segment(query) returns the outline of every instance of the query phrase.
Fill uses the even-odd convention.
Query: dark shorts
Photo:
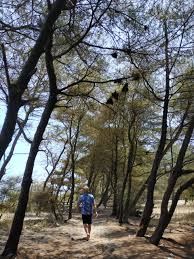
[[[83,225],[84,224],[92,224],[92,215],[84,215],[82,214]]]

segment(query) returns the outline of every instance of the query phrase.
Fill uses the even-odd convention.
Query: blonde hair
[[[85,193],[88,193],[89,191],[89,187],[88,186],[84,186],[83,189]]]

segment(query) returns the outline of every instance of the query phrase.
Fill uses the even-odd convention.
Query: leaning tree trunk
[[[56,78],[53,65],[53,59],[51,54],[52,42],[51,33],[50,36],[50,40],[49,40],[46,52],[46,63],[47,71],[49,79],[50,95],[38,126],[31,146],[29,156],[27,161],[25,170],[22,182],[21,190],[17,207],[12,224],[8,239],[3,252],[2,256],[14,255],[17,253],[17,249],[19,241],[23,226],[24,219],[28,201],[30,188],[32,181],[32,175],[35,159],[39,149],[40,144],[42,140],[44,132],[48,123],[49,119],[57,101],[57,91]]]
[[[146,188],[147,184],[149,178],[146,179],[146,180],[142,185],[132,201],[131,200],[129,211],[129,216],[133,216],[135,215],[136,207],[137,204],[142,195]]]
[[[69,141],[67,140],[64,145],[63,148],[60,153],[57,159],[52,168],[52,169],[48,175],[43,185],[43,191],[45,191],[46,187],[47,184],[50,179],[54,173],[59,162],[61,158],[61,157],[63,154],[65,150],[67,142]]]
[[[8,89],[9,95],[7,107],[7,111],[0,135],[0,161],[12,139],[14,132],[17,119],[18,112],[21,106],[23,105],[22,96],[27,87],[28,84],[32,76],[35,72],[35,68],[40,57],[44,51],[48,40],[51,34],[52,27],[59,16],[63,8],[66,1],[62,0],[57,0],[53,5],[52,9],[50,10],[41,30],[40,34],[34,46],[31,51],[27,61],[24,65],[22,70],[15,84],[8,83]]]
[[[53,110],[54,106],[56,102],[56,99],[52,97],[53,98],[49,98],[49,100],[46,106],[44,111],[40,122],[35,135],[33,142],[31,146],[30,153],[27,162],[26,166],[22,183],[21,191],[18,204],[12,224],[8,240],[5,247],[4,251],[2,255],[6,256],[10,254],[16,254],[20,236],[23,227],[23,223],[27,206],[29,194],[30,187],[32,182],[32,175],[34,163],[36,156],[38,152],[39,146],[43,136],[44,131],[48,123],[48,121]]]
[[[137,232],[137,236],[143,237],[145,234],[147,230],[151,217],[153,211],[154,203],[154,191],[156,182],[157,174],[159,166],[164,154],[163,152],[165,147],[167,131],[167,123],[168,109],[169,101],[170,79],[169,80],[170,73],[169,63],[168,46],[168,38],[167,25],[165,21],[165,47],[166,69],[166,89],[164,103],[163,113],[162,120],[162,124],[161,135],[159,145],[153,163],[151,172],[149,178],[147,190],[147,199],[143,213],[140,224],[139,229]]]
[[[194,183],[194,178],[192,178],[180,187],[176,193],[171,205],[171,206],[168,212],[168,204],[178,178],[181,177],[184,158],[192,135],[194,127],[194,115],[193,115],[190,121],[190,123],[185,135],[181,148],[178,155],[176,164],[172,174],[171,175],[168,182],[168,185],[163,197],[161,207],[161,213],[158,225],[156,229],[150,239],[150,242],[157,245],[162,237],[162,236],[172,217],[177,204],[179,198],[182,192]]]
[[[153,244],[158,245],[161,239],[166,228],[170,222],[177,205],[179,199],[181,194],[183,193],[183,191],[187,189],[194,184],[194,177],[192,178],[186,182],[180,187],[179,188],[174,196],[174,198],[172,201],[171,207],[170,207],[169,211],[170,212],[166,211],[162,213],[161,214],[158,224],[153,234],[150,238],[150,242]]]
[[[1,180],[4,175],[6,171],[6,168],[12,157],[14,152],[14,150],[19,139],[23,131],[23,128],[26,124],[28,120],[30,114],[33,110],[33,108],[31,105],[29,109],[26,113],[25,119],[23,121],[22,128],[20,128],[13,142],[10,150],[8,155],[5,160],[0,170],[0,182]]]

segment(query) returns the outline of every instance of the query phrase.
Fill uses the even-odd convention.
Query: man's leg
[[[91,224],[88,224],[88,230],[89,236],[90,238],[91,228]]]
[[[88,231],[88,227],[87,216],[83,214],[82,213],[83,226],[87,237],[85,238],[87,238],[89,234]]]
[[[84,229],[86,233],[87,236],[86,239],[89,240],[90,236],[91,227],[90,229],[88,224],[84,224]]]
[[[87,236],[89,232],[88,229],[88,224],[83,224],[85,232],[86,232],[86,234]]]
[[[89,241],[91,231],[92,219],[92,215],[89,215],[88,218],[88,232],[89,236],[88,234],[88,239]]]

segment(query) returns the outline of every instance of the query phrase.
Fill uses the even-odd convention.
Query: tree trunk
[[[180,186],[175,195],[169,210],[169,212],[166,210],[162,212],[157,226],[153,234],[150,238],[150,242],[153,244],[158,245],[161,239],[166,228],[170,222],[175,210],[179,199],[184,190],[188,189],[188,188],[194,184],[194,177],[193,177],[182,185]]]
[[[51,34],[52,28],[54,24],[61,12],[64,7],[64,0],[56,0],[46,19],[39,36],[34,46],[31,51],[28,59],[24,65],[16,83],[13,85],[8,86],[9,94],[8,102],[7,111],[0,135],[0,161],[12,139],[14,132],[17,119],[17,115],[20,108],[22,104],[22,96],[32,76],[35,72],[35,68],[40,57],[44,51],[45,46]]]
[[[134,216],[135,214],[136,206],[138,202],[146,188],[147,184],[149,178],[147,178],[145,182],[144,182],[139,190],[136,195],[132,202],[131,201],[129,212],[129,216]]]
[[[65,143],[63,148],[61,152],[53,166],[52,170],[51,171],[48,175],[44,183],[43,187],[43,191],[45,191],[46,187],[47,184],[49,180],[52,176],[53,175],[58,164],[61,158],[61,157],[63,154],[66,147],[66,145],[68,141],[68,139]],[[66,165],[65,168],[67,167]]]
[[[191,119],[187,130],[181,147],[178,155],[175,167],[169,179],[167,188],[165,192],[162,200],[161,209],[161,213],[158,225],[156,229],[150,239],[150,242],[157,245],[162,237],[162,236],[172,217],[177,204],[179,198],[182,192],[194,183],[194,178],[192,178],[180,187],[177,191],[175,195],[168,213],[168,204],[173,191],[177,180],[181,175],[183,164],[184,158],[193,132],[194,126],[194,114]]]
[[[51,200],[50,202],[51,210],[54,216],[56,221],[58,221],[59,218],[57,213],[56,210],[56,205],[54,200]]]
[[[5,256],[12,255],[16,255],[19,241],[23,226],[24,219],[28,201],[30,188],[32,181],[32,175],[35,159],[39,149],[40,144],[42,140],[44,132],[48,123],[49,119],[57,101],[57,89],[55,72],[54,71],[52,55],[51,56],[52,41],[51,36],[49,42],[46,52],[46,63],[47,71],[49,79],[50,95],[38,126],[31,146],[22,182],[21,190],[17,207],[12,224],[8,239],[2,255]]]
[[[0,182],[1,180],[4,175],[6,171],[6,168],[13,155],[15,147],[17,143],[17,142],[21,135],[23,131],[23,128],[20,128],[12,144],[12,146],[9,153],[4,162],[2,165],[1,169],[0,170]],[[26,113],[25,119],[23,121],[23,126],[26,125],[27,122],[30,114],[33,110],[33,109],[32,105]]]
[[[118,192],[117,188],[118,178],[117,173],[118,157],[118,138],[116,135],[115,148],[115,159],[113,155],[113,157],[114,161],[113,159],[113,180],[114,178],[113,187],[113,201],[112,216],[117,216],[118,208]]]
[[[121,194],[120,202],[119,215],[119,223],[121,224],[124,222],[126,222],[126,216],[128,221],[127,213],[129,206],[130,201],[131,187],[132,173],[134,157],[134,144],[131,140],[130,143],[130,149],[128,153],[128,160],[127,167],[127,171],[124,178],[123,183]],[[127,182],[127,178],[128,180],[128,186],[127,199],[125,203],[125,209],[124,206],[124,195]]]
[[[10,254],[16,254],[20,236],[23,227],[23,223],[27,206],[29,194],[30,187],[32,182],[32,175],[34,163],[43,134],[46,127],[52,111],[54,107],[56,101],[53,97],[52,100],[50,98],[49,100],[44,111],[40,122],[35,135],[30,151],[26,166],[22,183],[21,191],[17,208],[15,213],[10,232],[5,248],[2,255],[4,256],[8,256]]]
[[[166,22],[164,22],[165,30],[165,47],[166,69],[166,89],[164,103],[163,113],[162,120],[162,124],[161,135],[159,145],[156,153],[151,172],[149,178],[147,192],[147,199],[143,213],[140,224],[139,229],[137,233],[137,236],[142,237],[144,236],[147,230],[151,217],[154,205],[154,191],[156,182],[157,174],[159,166],[164,154],[163,153],[165,147],[167,131],[167,118],[168,114],[169,98],[170,82],[169,78],[170,74],[169,64],[168,45],[168,35],[167,26]]]
[[[71,190],[69,204],[69,214],[68,219],[71,219],[72,217],[72,211],[73,205],[74,195],[75,181],[75,173],[74,168],[75,168],[73,164],[71,179]]]
[[[88,187],[91,188],[93,178],[95,171],[95,155],[91,160],[90,173],[89,174],[88,183]]]
[[[153,234],[150,238],[150,242],[153,244],[158,245],[160,240],[162,237],[165,230],[169,223],[171,218],[169,216],[168,212],[164,213],[161,213],[161,214],[158,225]]]
[[[131,192],[132,176],[132,170],[133,166],[131,169],[131,171],[129,175],[128,183],[127,198],[125,202],[125,205],[123,215],[123,223],[128,223],[129,213],[130,208]]]
[[[79,115],[81,116],[79,117],[75,136],[75,141],[73,145],[71,143],[72,149],[71,160],[72,164],[72,168],[71,183],[71,190],[69,204],[69,214],[68,219],[71,219],[72,217],[72,212],[74,196],[75,184],[75,154],[77,146],[78,137],[79,137],[80,128],[81,120],[83,119],[83,115]],[[70,131],[71,133],[71,128]]]
[[[100,201],[97,206],[98,207],[100,207],[101,203],[102,204],[106,207],[107,202],[108,198],[108,195],[110,183],[110,179],[111,178],[107,177],[106,187],[104,192],[103,193]]]

